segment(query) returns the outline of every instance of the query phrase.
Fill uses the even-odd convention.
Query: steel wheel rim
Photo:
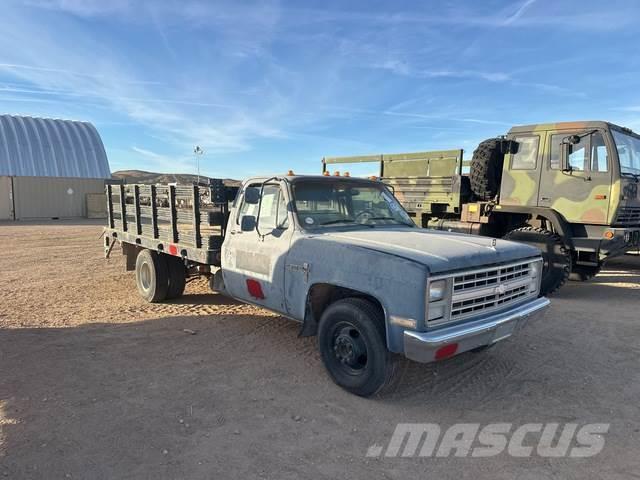
[[[152,277],[151,268],[149,264],[145,262],[142,265],[140,269],[140,281],[142,286],[144,290],[149,290],[151,286],[151,279]]]
[[[332,330],[331,343],[332,359],[334,364],[342,371],[353,376],[362,375],[366,369],[368,362],[368,350],[361,332],[350,322],[343,321],[336,324]]]

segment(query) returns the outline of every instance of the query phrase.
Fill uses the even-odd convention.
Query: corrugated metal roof
[[[105,149],[97,131],[91,123],[86,122],[7,115],[0,115],[0,176],[78,177],[83,178],[110,178],[111,176]]]

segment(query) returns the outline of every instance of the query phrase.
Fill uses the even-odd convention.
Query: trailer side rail
[[[236,194],[237,188],[224,186],[221,180],[212,180],[209,185],[149,185],[135,184],[106,186],[108,217],[105,239],[105,250],[111,247],[110,243],[116,240],[206,264],[218,265],[220,260],[220,251],[225,234],[226,221],[229,213],[228,199]]]

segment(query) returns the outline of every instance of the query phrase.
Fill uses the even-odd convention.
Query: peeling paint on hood
[[[529,245],[498,239],[425,229],[376,228],[364,230],[333,232],[323,233],[315,238],[349,244],[405,258],[426,265],[433,274],[519,260],[540,255],[540,251]]]

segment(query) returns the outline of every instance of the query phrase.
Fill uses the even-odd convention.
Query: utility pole
[[[203,149],[200,146],[196,145],[193,151],[196,158],[197,170],[197,182],[199,185],[200,181],[200,158],[204,153]]]

